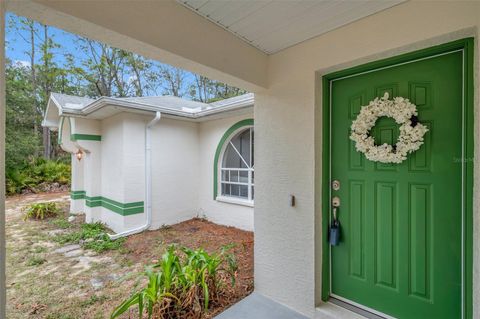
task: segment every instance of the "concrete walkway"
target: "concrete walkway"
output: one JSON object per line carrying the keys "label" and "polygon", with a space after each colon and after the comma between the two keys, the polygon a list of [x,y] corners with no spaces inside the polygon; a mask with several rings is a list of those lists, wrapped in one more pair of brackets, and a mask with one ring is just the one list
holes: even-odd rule
{"label": "concrete walkway", "polygon": [[266,297],[254,292],[250,295],[219,315],[214,318],[216,319],[306,319],[308,318]]}

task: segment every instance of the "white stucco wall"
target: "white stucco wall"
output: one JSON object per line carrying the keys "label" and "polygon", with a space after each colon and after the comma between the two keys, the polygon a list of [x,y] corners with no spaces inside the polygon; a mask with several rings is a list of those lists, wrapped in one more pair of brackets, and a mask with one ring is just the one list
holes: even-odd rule
{"label": "white stucco wall", "polygon": [[[118,202],[123,204],[144,201],[144,134],[146,117],[125,113],[121,113],[117,115],[106,119],[102,121],[101,164],[101,177],[102,183],[101,196]],[[123,216],[105,207],[101,207],[101,220],[109,225],[114,231],[119,232],[139,226],[145,223],[145,214],[141,213],[127,216]]]}
{"label": "white stucco wall", "polygon": [[[410,1],[353,23],[270,56],[269,61],[269,89],[255,94],[256,171],[255,228],[255,290],[311,317],[325,318],[325,313],[331,313],[332,306],[321,304],[319,300],[321,261],[321,171],[321,87],[315,78],[332,71],[468,36],[477,35],[480,22],[480,2],[428,2]],[[474,223],[474,318],[480,317],[480,305],[479,276],[480,271],[479,236],[479,199],[475,200]],[[476,60],[476,136],[479,136],[478,107],[478,50]],[[288,194],[297,195],[297,206],[293,208],[288,205]],[[479,163],[477,159],[475,193],[478,198]],[[349,312],[334,315],[337,319],[355,317]],[[476,155],[478,159],[480,136],[476,142]],[[322,312],[321,316],[315,308],[318,304]]]}
{"label": "white stucco wall", "polygon": [[234,124],[244,119],[249,119],[253,118],[253,113],[240,116],[230,117],[211,121],[201,122],[199,125],[199,178],[198,197],[199,203],[200,215],[204,215],[210,220],[219,224],[228,225],[247,230],[253,231],[254,227],[253,222],[253,207],[246,206],[222,202],[214,200],[213,190],[214,180],[214,159],[217,146],[225,132]]}
{"label": "white stucco wall", "polygon": [[[152,171],[152,229],[180,222],[198,216],[205,216],[215,222],[253,231],[253,207],[221,202],[213,200],[213,166],[216,148],[225,132],[238,121],[253,117],[253,109],[240,115],[202,122],[186,121],[164,117],[151,129]],[[98,197],[124,204],[145,201],[145,126],[152,117],[124,112],[100,121],[82,119],[77,123],[74,119],[72,127],[81,128],[83,134],[101,134],[101,141],[74,141],[75,147],[82,147],[85,151],[84,158],[79,162],[72,155],[72,189],[76,191],[85,190],[87,197]],[[89,207],[84,199],[72,200],[73,213],[85,212],[87,221],[102,221],[116,232],[121,232],[144,224],[146,220],[145,212],[125,216],[103,206]],[[65,141],[69,140],[70,132],[66,132]]]}
{"label": "white stucco wall", "polygon": [[104,182],[101,189],[101,195],[116,200],[120,202],[124,202],[124,191],[125,185],[124,176],[125,170],[123,169],[124,161],[124,145],[123,141],[124,133],[124,116],[122,112],[119,115],[106,119],[102,121],[101,162],[101,178]]}
{"label": "white stucco wall", "polygon": [[[71,192],[78,191],[84,191],[84,161],[80,161],[76,158],[75,154],[71,154]],[[72,198],[70,206],[70,213],[75,214],[81,213],[85,212],[85,200],[82,198],[76,199]]]}
{"label": "white stucco wall", "polygon": [[199,151],[197,123],[162,118],[152,130],[152,229],[182,221],[196,216],[198,208],[198,171],[199,167],[198,162]]}

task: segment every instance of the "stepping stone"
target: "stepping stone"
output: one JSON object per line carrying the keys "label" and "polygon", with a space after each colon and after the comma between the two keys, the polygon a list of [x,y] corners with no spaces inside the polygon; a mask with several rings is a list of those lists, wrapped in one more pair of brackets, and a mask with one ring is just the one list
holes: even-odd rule
{"label": "stepping stone", "polygon": [[94,289],[94,290],[98,290],[102,288],[103,288],[104,284],[103,281],[98,278],[93,278],[91,279],[90,280],[91,284]]}
{"label": "stepping stone", "polygon": [[57,230],[48,231],[47,234],[50,236],[54,236],[65,233],[66,231],[61,229],[57,229]]}
{"label": "stepping stone", "polygon": [[63,254],[70,251],[80,249],[81,247],[81,246],[77,244],[74,244],[70,245],[64,246],[55,250],[56,253],[63,253]]}
{"label": "stepping stone", "polygon": [[84,249],[74,249],[76,250],[71,250],[67,252],[64,253],[64,256],[67,257],[76,257],[82,255],[84,251],[82,250]]}

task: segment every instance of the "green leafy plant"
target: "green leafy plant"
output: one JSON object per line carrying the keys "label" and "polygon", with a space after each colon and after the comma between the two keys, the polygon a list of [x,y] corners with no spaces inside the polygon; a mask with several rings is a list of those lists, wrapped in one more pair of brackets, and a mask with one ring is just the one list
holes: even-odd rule
{"label": "green leafy plant", "polygon": [[58,216],[61,212],[61,210],[55,202],[48,202],[46,203],[35,203],[28,206],[25,210],[24,216],[24,220],[33,219],[42,220],[46,218]]}
{"label": "green leafy plant", "polygon": [[46,259],[42,257],[38,256],[33,256],[29,258],[26,264],[28,265],[26,266],[37,266],[42,264],[46,262]]}
{"label": "green leafy plant", "polygon": [[122,247],[125,240],[125,238],[120,238],[116,240],[111,240],[106,231],[105,225],[100,222],[94,223],[88,223],[82,224],[80,230],[74,231],[69,233],[57,235],[54,240],[61,244],[73,243],[76,244],[81,244],[84,248],[93,250],[97,252],[102,252],[108,250],[114,250],[118,249]]}
{"label": "green leafy plant", "polygon": [[63,229],[67,229],[73,227],[73,224],[68,221],[65,217],[62,217],[51,220],[51,224],[52,224],[56,227]]}
{"label": "green leafy plant", "polygon": [[227,277],[230,277],[232,286],[234,286],[237,267],[235,256],[229,252],[233,246],[226,246],[216,253],[210,254],[202,249],[193,250],[184,247],[178,250],[172,244],[163,255],[159,263],[147,269],[146,274],[148,281],[147,287],[135,293],[116,308],[111,315],[111,319],[117,318],[132,307],[138,307],[138,315],[140,319],[146,314],[148,318],[161,318],[198,317],[209,310],[209,307],[219,299],[220,293],[226,286]]}
{"label": "green leafy plant", "polygon": [[42,158],[35,158],[24,161],[23,164],[18,164],[12,167],[7,167],[6,172],[6,191],[9,195],[23,192],[23,191],[28,190],[34,192],[38,192],[42,191],[42,185],[57,183],[60,185],[70,185],[70,165],[60,160],[46,160]]}

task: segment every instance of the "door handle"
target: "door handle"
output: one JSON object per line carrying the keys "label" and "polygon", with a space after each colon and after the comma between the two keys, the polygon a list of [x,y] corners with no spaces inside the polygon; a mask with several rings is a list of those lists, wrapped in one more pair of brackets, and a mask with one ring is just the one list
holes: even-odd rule
{"label": "door handle", "polygon": [[339,245],[340,239],[340,224],[337,218],[337,211],[340,206],[340,199],[337,195],[332,198],[332,204],[333,210],[332,212],[333,216],[333,220],[331,223],[329,231],[329,241],[330,245],[335,246]]}
{"label": "door handle", "polygon": [[340,206],[340,198],[338,196],[334,196],[332,199],[333,215],[333,219],[335,223],[337,220],[337,210]]}

